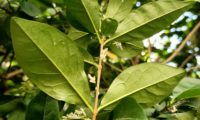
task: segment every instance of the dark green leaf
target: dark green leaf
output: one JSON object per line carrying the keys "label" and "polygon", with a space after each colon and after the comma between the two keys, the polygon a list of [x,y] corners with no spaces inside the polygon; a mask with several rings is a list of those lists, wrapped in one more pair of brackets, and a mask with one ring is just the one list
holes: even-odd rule
{"label": "dark green leaf", "polygon": [[69,103],[75,104],[84,102],[88,107],[92,110],[90,103],[91,103],[91,99],[89,87],[86,75],[84,71],[84,66],[83,57],[75,43],[71,40],[64,34],[59,31],[53,27],[42,23],[30,21],[18,18],[13,18],[11,22],[11,30],[14,48],[17,59],[19,63],[22,67],[32,82],[38,86],[42,90],[49,95],[56,99],[68,102]]}
{"label": "dark green leaf", "polygon": [[17,110],[15,109],[19,107],[19,103],[20,105],[22,103],[22,99],[18,97],[10,96],[0,96],[0,115],[8,113],[12,111]]}
{"label": "dark green leaf", "polygon": [[18,110],[14,109],[16,110],[7,115],[7,117],[8,115],[7,120],[25,120],[25,112],[21,110]]}
{"label": "dark green leaf", "polygon": [[185,73],[182,69],[178,69],[170,67],[165,65],[153,63],[144,63],[146,64],[142,64],[131,67],[123,71],[113,82],[108,90],[108,91],[103,98],[99,109],[100,110],[124,98],[128,96],[132,97],[138,101],[138,103],[139,103],[145,106],[151,106],[159,102],[169,95],[171,93],[173,89],[178,83],[181,80]]}
{"label": "dark green leaf", "polygon": [[114,119],[112,120],[147,120],[147,116],[146,116],[144,111],[142,107],[132,98],[125,98],[121,100],[121,101],[114,110]]}
{"label": "dark green leaf", "polygon": [[73,25],[78,23],[76,22],[78,22],[88,31],[93,33],[96,32],[98,34],[100,23],[100,17],[99,6],[97,0],[66,0],[68,14],[69,16],[69,20],[70,18]]}
{"label": "dark green leaf", "polygon": [[118,23],[115,19],[107,18],[108,19],[104,19],[102,22],[101,27],[101,31],[102,35],[107,36],[109,36],[115,33],[116,29],[117,29]]}
{"label": "dark green leaf", "polygon": [[28,106],[26,113],[26,120],[60,120],[59,115],[59,108],[58,101],[52,98],[41,92],[36,96],[32,100]]}
{"label": "dark green leaf", "polygon": [[30,16],[35,17],[39,16],[41,14],[41,10],[33,4],[32,3],[27,1],[23,1],[21,5],[21,10],[26,13],[26,14]]}

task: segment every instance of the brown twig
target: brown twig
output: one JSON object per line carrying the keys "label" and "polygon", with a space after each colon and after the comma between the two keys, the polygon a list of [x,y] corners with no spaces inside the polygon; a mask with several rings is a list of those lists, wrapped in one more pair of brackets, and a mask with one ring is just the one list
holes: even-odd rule
{"label": "brown twig", "polygon": [[194,57],[195,53],[193,53],[187,57],[181,64],[179,67],[182,68]]}
{"label": "brown twig", "polygon": [[24,72],[23,71],[22,69],[18,69],[9,73],[5,76],[5,79],[10,79],[15,76]]}
{"label": "brown twig", "polygon": [[200,21],[192,30],[186,37],[180,45],[174,52],[173,54],[166,59],[163,63],[164,64],[168,63],[170,61],[175,58],[178,54],[183,48],[187,42],[187,41],[191,40],[190,39],[193,35],[199,28],[200,26]]}
{"label": "brown twig", "polygon": [[148,52],[150,57],[151,51],[152,53],[152,45],[150,39],[148,39]]}
{"label": "brown twig", "polygon": [[102,70],[102,64],[105,53],[104,50],[104,44],[105,38],[102,38],[100,42],[100,51],[99,60],[98,69],[97,80],[96,84],[95,93],[96,94],[95,97],[95,102],[93,112],[92,120],[96,120],[96,117],[98,113],[98,107],[99,97],[98,99],[99,96],[100,82]]}

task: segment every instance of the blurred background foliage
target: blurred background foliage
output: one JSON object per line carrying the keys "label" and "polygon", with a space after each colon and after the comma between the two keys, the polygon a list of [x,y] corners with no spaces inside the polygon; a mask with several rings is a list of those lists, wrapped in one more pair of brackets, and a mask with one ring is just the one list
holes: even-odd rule
{"label": "blurred background foliage", "polygon": [[[49,24],[59,29],[63,32],[72,36],[73,32],[78,32],[75,28],[71,27],[65,3],[63,0],[0,0],[0,101],[0,120],[8,119],[9,120],[13,120],[20,119],[19,116],[24,116],[24,110],[27,105],[31,100],[38,92],[37,88],[29,81],[27,76],[23,74],[23,71],[20,67],[15,57],[14,51],[13,51],[9,27],[9,23],[12,16],[16,16],[27,19],[41,22]],[[132,57],[125,58],[116,54],[111,51],[112,49],[108,49],[107,56],[104,66],[102,79],[101,86],[101,94],[103,95],[108,87],[112,81],[121,71],[125,69],[129,66],[145,62],[159,62],[161,63],[167,59],[178,47],[195,26],[200,20],[200,4],[198,3],[193,6],[193,8],[183,14],[179,19],[175,21],[168,27],[157,34],[148,39],[144,40],[144,48],[139,55]],[[187,72],[188,76],[194,78],[200,78],[200,29],[199,29],[186,44],[184,47],[173,60],[167,63],[172,66],[184,68]],[[99,50],[95,43],[99,41],[92,40],[88,40],[88,42],[78,41],[77,40],[77,44],[83,44],[88,47],[87,50],[94,56],[98,56]],[[92,75],[96,74],[96,68],[86,63],[85,68],[88,74]],[[146,3],[153,0],[139,0],[134,7],[133,5],[133,9],[137,8]],[[158,111],[164,112],[169,112],[170,110],[162,108],[163,104],[157,106]],[[154,111],[151,115],[154,117],[160,116],[160,113]],[[107,0],[99,0],[99,3],[104,3],[106,7]],[[94,90],[95,86],[92,82],[90,88]],[[90,39],[94,39],[85,35],[85,40]],[[181,107],[185,109],[190,109],[190,107],[184,107],[185,105]],[[10,105],[4,106],[4,102]],[[164,118],[168,115],[166,114],[162,116]],[[129,56],[125,52],[125,56]],[[97,61],[99,59],[93,58]],[[198,100],[195,99],[193,102]]]}

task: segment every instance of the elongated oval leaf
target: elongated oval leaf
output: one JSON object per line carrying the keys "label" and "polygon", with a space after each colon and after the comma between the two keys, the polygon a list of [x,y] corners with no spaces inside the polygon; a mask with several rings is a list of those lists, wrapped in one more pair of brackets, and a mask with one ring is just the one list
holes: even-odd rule
{"label": "elongated oval leaf", "polygon": [[153,35],[169,25],[181,15],[181,14],[192,6],[194,2],[189,1],[169,0],[158,0],[160,1],[151,2],[146,4],[135,10],[134,9],[130,15],[120,24],[119,25],[117,30],[115,33],[108,41],[116,40],[123,41],[138,40],[142,40]]}
{"label": "elongated oval leaf", "polygon": [[186,77],[182,80],[181,81],[178,85],[177,85],[173,91],[173,96],[177,96],[182,93],[182,92],[187,90],[196,86],[200,86],[200,80],[198,79],[187,77]]}
{"label": "elongated oval leaf", "polygon": [[60,120],[59,115],[59,108],[58,101],[52,98],[41,92],[36,96],[35,96],[29,104],[27,108],[26,115],[26,120],[37,120],[35,119],[40,120]]}
{"label": "elongated oval leaf", "polygon": [[154,104],[159,102],[171,93],[173,89],[183,77],[185,73],[182,69],[178,69],[170,67],[165,65],[153,63],[144,63],[146,64],[142,64],[131,67],[123,71],[113,82],[105,95],[102,100],[101,103],[99,110],[100,110],[124,98],[128,96],[133,97],[139,103],[145,106],[149,106],[154,105]]}
{"label": "elongated oval leaf", "polygon": [[133,6],[136,2],[136,0],[109,0],[109,3],[106,11],[105,18],[111,18],[115,19],[119,22],[123,20],[131,11],[133,7]]}
{"label": "elongated oval leaf", "polygon": [[132,98],[124,98],[117,106],[114,110],[114,116],[113,120],[147,120],[147,116],[146,116],[144,111],[142,107]]}
{"label": "elongated oval leaf", "polygon": [[189,89],[186,91],[185,91],[178,96],[177,95],[176,100],[186,99],[189,98],[200,97],[200,86],[197,86],[193,87]]}
{"label": "elongated oval leaf", "polygon": [[66,0],[68,14],[70,19],[72,19],[71,21],[73,25],[79,23],[87,30],[90,32],[94,33],[95,31],[98,34],[100,23],[100,15],[98,1],[96,0]]}
{"label": "elongated oval leaf", "polygon": [[90,96],[90,92],[87,79],[83,67],[83,58],[78,48],[73,41],[68,38],[67,36],[56,29],[55,28],[45,24],[26,20],[18,18],[13,18],[11,22],[11,30],[14,48],[17,59],[19,63],[22,67],[32,82],[37,85],[40,89],[49,95],[56,99],[65,101],[69,103],[75,104],[84,102],[91,110],[90,100],[91,98]]}
{"label": "elongated oval leaf", "polygon": [[182,99],[195,97],[200,96],[200,81],[199,79],[189,78],[187,77],[183,79],[176,87],[173,92],[173,98],[174,100],[178,100]]}

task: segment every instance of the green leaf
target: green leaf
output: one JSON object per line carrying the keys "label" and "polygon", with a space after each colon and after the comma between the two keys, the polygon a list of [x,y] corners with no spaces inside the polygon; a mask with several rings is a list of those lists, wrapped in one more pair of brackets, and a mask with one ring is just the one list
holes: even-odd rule
{"label": "green leaf", "polygon": [[93,42],[91,38],[90,40],[90,35],[88,35],[88,33],[80,31],[72,27],[70,27],[69,32],[67,35],[67,36],[76,42],[77,46],[79,46],[80,52],[81,52],[83,57],[84,57],[84,61],[87,63],[97,66],[95,62],[94,61],[93,57],[92,56],[87,50],[89,44]]}
{"label": "green leaf", "polygon": [[107,18],[108,19],[104,19],[102,22],[101,27],[101,31],[102,35],[107,36],[109,36],[115,33],[116,29],[117,29],[118,23],[115,19]]}
{"label": "green leaf", "polygon": [[21,110],[16,110],[7,115],[7,117],[8,115],[7,120],[25,120],[25,112]]}
{"label": "green leaf", "polygon": [[178,96],[177,95],[176,100],[186,99],[189,98],[200,97],[200,86],[195,86],[197,87],[190,88],[189,90],[185,91]]}
{"label": "green leaf", "polygon": [[133,7],[133,6],[136,2],[136,0],[109,0],[109,3],[106,11],[105,18],[111,18],[115,19],[119,22],[123,20],[131,11]]}
{"label": "green leaf", "polygon": [[0,96],[1,100],[0,98],[0,115],[2,115],[13,111],[17,109],[15,108],[17,108],[20,106],[18,105],[22,103],[22,98],[11,96]]}
{"label": "green leaf", "polygon": [[196,97],[200,96],[200,81],[199,79],[191,78],[190,78],[187,77],[183,79],[176,87],[173,92],[173,98],[174,100],[178,100],[183,99]]}
{"label": "green leaf", "polygon": [[108,38],[107,42],[115,40],[120,41],[142,40],[153,35],[169,25],[181,15],[181,14],[192,6],[194,2],[189,1],[169,0],[158,0],[160,1],[151,2],[144,5],[137,9],[132,11],[132,12],[123,22],[119,24],[118,28],[114,35],[109,39]]}
{"label": "green leaf", "polygon": [[144,106],[151,106],[159,102],[169,95],[172,91],[173,89],[178,83],[181,80],[185,73],[182,69],[178,69],[167,66],[162,64],[152,63],[144,63],[146,64],[142,64],[131,67],[123,71],[113,82],[105,95],[102,100],[101,103],[99,110],[100,110],[124,98],[128,96],[133,97],[136,101]]}
{"label": "green leaf", "polygon": [[72,24],[77,24],[78,21],[87,31],[94,33],[95,31],[98,35],[98,33],[100,26],[100,15],[98,1],[96,0],[66,0],[67,9],[70,20],[71,18]]}
{"label": "green leaf", "polygon": [[147,116],[146,116],[144,111],[142,107],[132,98],[125,98],[121,100],[121,101],[114,110],[114,119],[112,120],[147,120]]}
{"label": "green leaf", "polygon": [[91,104],[91,99],[89,87],[86,75],[84,71],[84,66],[83,57],[75,43],[67,37],[67,36],[56,29],[46,24],[41,23],[22,19],[14,17],[11,22],[11,29],[13,44],[16,56],[19,63],[22,67],[32,82],[37,85],[40,89],[52,97],[59,100],[65,101],[72,104],[79,104],[83,102],[92,110]]}
{"label": "green leaf", "polygon": [[21,10],[26,13],[26,14],[30,16],[35,17],[39,16],[41,14],[41,10],[33,4],[32,3],[27,1],[23,1],[21,5]]}
{"label": "green leaf", "polygon": [[[132,41],[130,42],[126,42],[122,43],[118,42],[114,42],[114,43],[110,45],[111,50],[117,55],[123,58],[131,58],[137,55],[142,51],[144,47],[143,46],[143,42],[141,41]],[[120,45],[117,45],[118,44]]]}
{"label": "green leaf", "polygon": [[59,115],[59,108],[58,101],[52,98],[41,92],[36,96],[35,96],[29,104],[27,108],[26,115],[26,120],[60,120]]}

